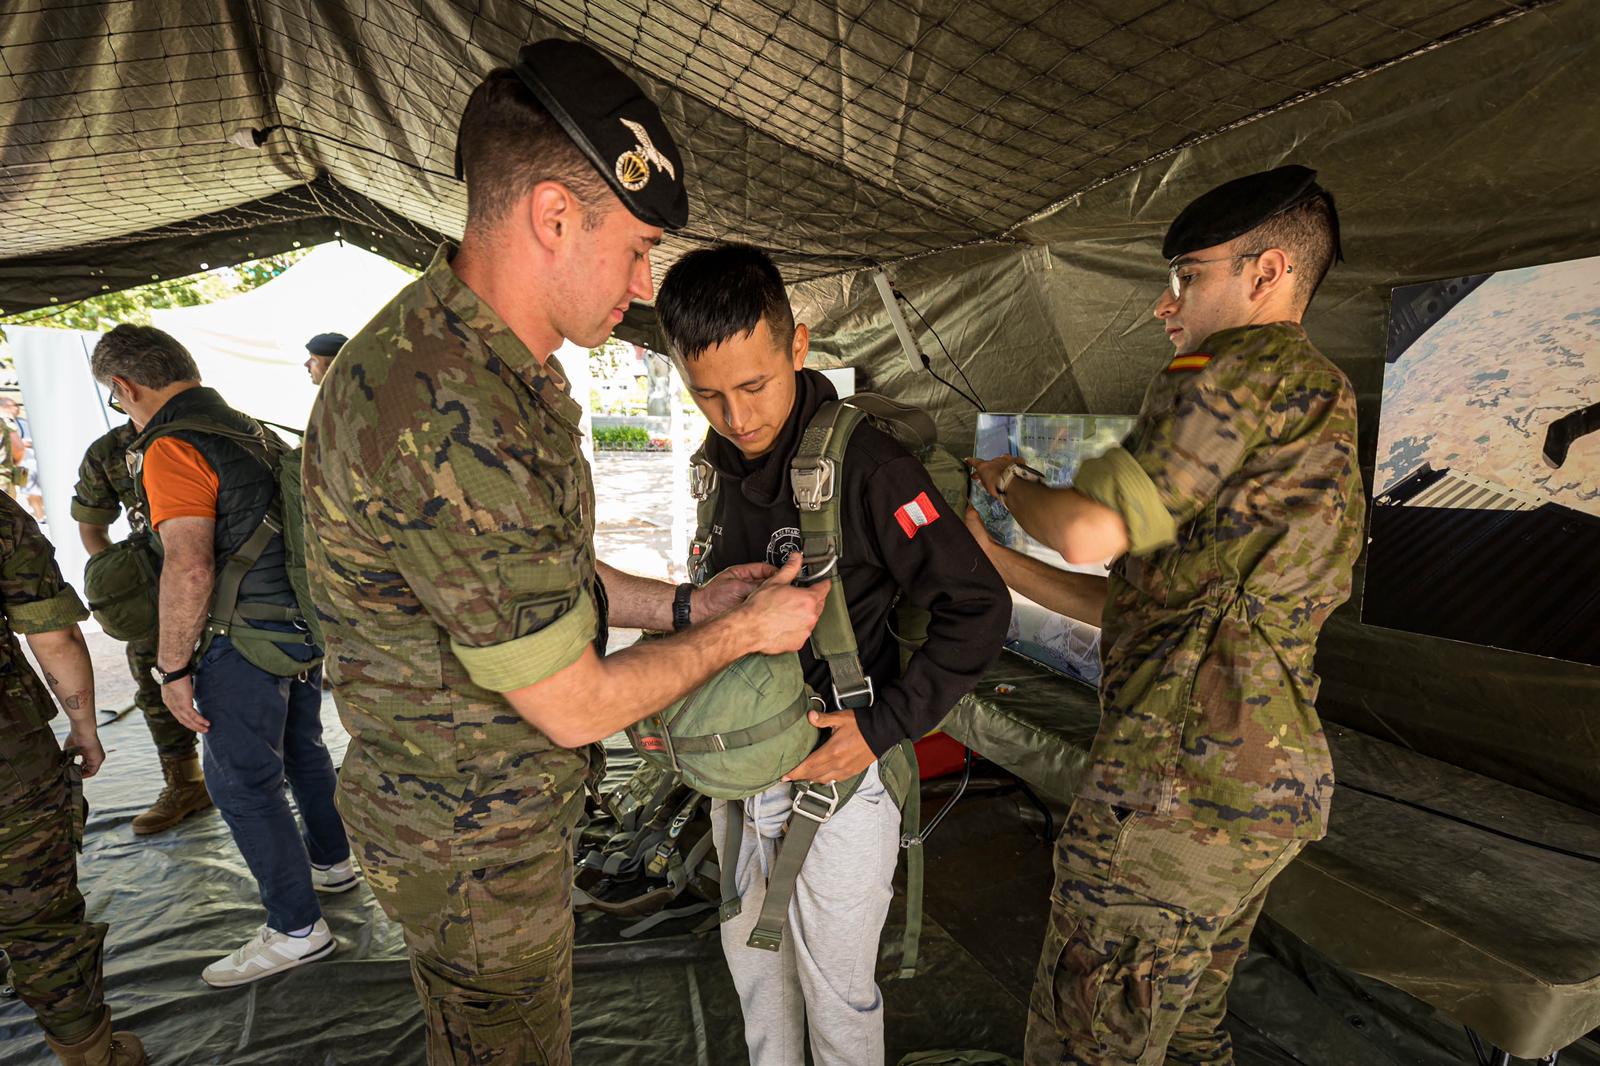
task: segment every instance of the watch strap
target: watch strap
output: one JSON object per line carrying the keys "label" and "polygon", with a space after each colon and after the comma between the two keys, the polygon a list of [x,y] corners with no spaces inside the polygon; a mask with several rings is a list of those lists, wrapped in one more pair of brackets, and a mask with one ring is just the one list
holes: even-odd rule
{"label": "watch strap", "polygon": [[1043,484],[1045,479],[1043,474],[1023,462],[1017,462],[1008,465],[997,479],[995,494],[999,496],[1004,496],[1012,480],[1018,478]]}
{"label": "watch strap", "polygon": [[689,627],[691,623],[690,615],[692,602],[691,598],[695,585],[686,582],[678,585],[675,592],[672,605],[673,627],[675,631],[681,631]]}
{"label": "watch strap", "polygon": [[161,670],[160,666],[152,666],[152,672],[156,680],[160,685],[165,685],[174,681],[180,680],[193,674],[195,670],[195,665],[192,661],[171,672]]}

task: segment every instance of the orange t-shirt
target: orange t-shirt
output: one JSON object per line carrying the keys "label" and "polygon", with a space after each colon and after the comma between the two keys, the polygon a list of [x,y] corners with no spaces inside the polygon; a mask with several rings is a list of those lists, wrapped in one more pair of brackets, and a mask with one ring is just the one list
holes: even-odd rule
{"label": "orange t-shirt", "polygon": [[143,480],[150,507],[151,526],[157,528],[167,519],[181,517],[216,518],[219,478],[211,466],[194,446],[176,437],[168,436],[157,439],[144,451]]}

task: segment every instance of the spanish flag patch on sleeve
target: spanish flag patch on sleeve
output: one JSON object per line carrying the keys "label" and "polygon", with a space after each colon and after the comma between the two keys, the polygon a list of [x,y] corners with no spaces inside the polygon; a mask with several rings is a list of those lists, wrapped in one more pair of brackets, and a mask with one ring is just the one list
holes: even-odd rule
{"label": "spanish flag patch on sleeve", "polygon": [[1198,371],[1204,369],[1214,357],[1210,354],[1204,353],[1187,353],[1176,356],[1164,371],[1170,373],[1189,371]]}

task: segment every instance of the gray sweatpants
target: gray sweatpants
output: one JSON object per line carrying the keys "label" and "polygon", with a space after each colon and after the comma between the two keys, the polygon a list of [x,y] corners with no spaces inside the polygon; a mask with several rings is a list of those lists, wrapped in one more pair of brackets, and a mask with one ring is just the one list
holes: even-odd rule
{"label": "gray sweatpants", "polygon": [[[804,1066],[808,1030],[815,1066],[881,1066],[885,1056],[882,998],[875,980],[879,941],[893,894],[892,882],[899,851],[900,815],[873,765],[854,796],[819,830],[799,875],[780,952],[748,947],[747,940],[765,900],[767,878],[790,806],[790,785],[784,784],[742,802],[745,826],[736,870],[743,910],[720,928],[724,951],[741,1003],[751,1066]],[[726,819],[736,804],[713,802],[711,815],[720,864]]]}

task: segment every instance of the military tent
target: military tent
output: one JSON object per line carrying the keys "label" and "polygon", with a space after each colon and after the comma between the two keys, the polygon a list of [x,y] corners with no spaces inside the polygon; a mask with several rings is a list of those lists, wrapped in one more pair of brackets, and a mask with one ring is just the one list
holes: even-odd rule
{"label": "military tent", "polygon": [[[975,412],[903,352],[872,276],[881,268],[916,309],[911,325],[938,369],[958,362],[989,410],[1131,413],[1168,351],[1150,312],[1164,275],[1158,247],[1167,221],[1185,202],[1222,179],[1292,161],[1317,168],[1342,210],[1346,262],[1332,273],[1306,324],[1360,392],[1363,466],[1371,485],[1390,289],[1397,285],[1600,254],[1600,6],[1586,0],[887,0],[232,0],[189,2],[11,0],[0,15],[0,314],[12,314],[336,238],[417,266],[462,227],[465,191],[451,174],[456,118],[473,84],[527,42],[551,35],[587,39],[644,82],[676,131],[687,163],[693,219],[662,246],[657,271],[693,245],[733,238],[771,249],[784,267],[821,362],[857,367],[859,385],[929,406],[955,448],[970,440]],[[1320,652],[1321,702],[1346,780],[1331,836],[1274,895],[1272,914],[1300,950],[1302,976],[1329,964],[1397,986],[1517,1054],[1545,1056],[1600,1023],[1600,668],[1363,626],[1357,597],[1330,624]],[[1069,779],[1094,710],[1036,680],[1037,708],[967,707],[966,735],[1013,760],[1043,793]],[[1600,566],[1590,557],[1564,576],[1575,596],[1596,596]],[[643,344],[659,344],[651,309],[637,306],[620,331]]]}

